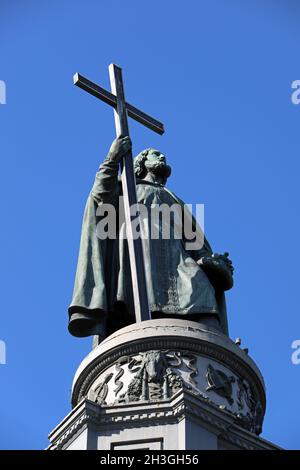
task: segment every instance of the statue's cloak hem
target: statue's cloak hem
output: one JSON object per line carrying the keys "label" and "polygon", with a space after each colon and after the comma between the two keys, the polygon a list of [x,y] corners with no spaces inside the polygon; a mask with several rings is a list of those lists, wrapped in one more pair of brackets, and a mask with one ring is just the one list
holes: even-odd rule
{"label": "statue's cloak hem", "polygon": [[[119,302],[124,302],[127,307],[128,313],[132,315],[134,320],[134,308],[131,284],[131,277],[129,265],[129,254],[126,240],[116,249],[116,245],[120,242],[118,238],[114,240],[110,239],[100,240],[97,235],[97,224],[100,219],[96,214],[98,203],[90,192],[85,209],[83,219],[79,253],[72,300],[69,309],[69,331],[76,336],[87,336],[96,334],[97,330],[92,326],[104,322],[108,315],[113,315],[115,305]],[[153,301],[153,292],[149,295],[149,282],[153,278],[148,276],[147,283],[150,308],[151,312],[162,312],[165,316],[175,314],[184,318],[194,314],[215,315],[219,317],[222,331],[228,336],[228,329],[226,307],[224,292],[214,289],[215,305],[205,307],[197,305],[193,307],[182,308],[178,302],[178,294],[176,305],[164,305]],[[160,186],[169,196],[185,210],[184,203],[172,192],[167,188],[141,180],[137,180],[137,185]],[[200,250],[202,256],[212,253],[212,249],[204,237],[204,247]],[[193,227],[201,230],[195,219],[192,215]],[[197,266],[203,277],[210,284],[207,277],[201,268]],[[197,253],[189,252],[194,259],[202,257]],[[126,269],[125,274],[122,266]]]}

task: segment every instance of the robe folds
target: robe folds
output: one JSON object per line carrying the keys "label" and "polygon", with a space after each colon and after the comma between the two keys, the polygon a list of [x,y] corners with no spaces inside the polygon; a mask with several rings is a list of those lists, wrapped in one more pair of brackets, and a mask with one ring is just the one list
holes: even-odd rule
{"label": "robe folds", "polygon": [[[124,311],[134,323],[134,311],[128,245],[125,235],[125,221],[118,225],[116,238],[99,239],[97,232],[97,225],[101,219],[97,214],[98,206],[102,204],[112,204],[117,208],[122,190],[121,183],[118,179],[118,165],[107,157],[96,175],[95,182],[86,204],[83,220],[77,269],[72,300],[69,310],[69,331],[76,336],[86,336],[97,334],[96,326]],[[228,335],[225,299],[223,292],[213,287],[204,271],[196,262],[202,257],[213,253],[206,239],[201,249],[187,251],[184,237],[180,239],[174,237],[174,225],[172,219],[170,225],[170,239],[145,237],[145,233],[151,233],[151,207],[163,204],[170,206],[177,204],[185,210],[183,202],[172,192],[162,185],[137,179],[137,200],[148,209],[148,218],[142,218],[141,227],[143,249],[144,253],[147,288],[150,310],[164,316],[189,318],[214,315],[219,318],[222,331]],[[192,215],[194,228],[201,230]]]}

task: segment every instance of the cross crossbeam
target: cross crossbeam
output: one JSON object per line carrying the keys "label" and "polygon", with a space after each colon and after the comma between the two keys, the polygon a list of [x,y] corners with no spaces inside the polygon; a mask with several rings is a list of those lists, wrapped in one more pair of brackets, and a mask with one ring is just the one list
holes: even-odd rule
{"label": "cross crossbeam", "polygon": [[[73,78],[73,83],[75,85],[108,104],[114,108],[118,107],[117,106],[117,97],[113,94],[78,73],[76,73]],[[139,122],[150,129],[157,133],[161,135],[164,133],[164,125],[160,122],[126,102],[125,106],[126,106],[128,116]]]}

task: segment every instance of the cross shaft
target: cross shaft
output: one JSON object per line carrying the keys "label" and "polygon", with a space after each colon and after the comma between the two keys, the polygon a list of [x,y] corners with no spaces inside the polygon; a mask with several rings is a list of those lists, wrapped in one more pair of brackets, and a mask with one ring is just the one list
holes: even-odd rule
{"label": "cross shaft", "polygon": [[[152,319],[149,306],[146,282],[144,256],[142,242],[140,237],[134,239],[132,227],[132,218],[130,208],[135,207],[137,203],[136,186],[133,163],[132,154],[130,151],[123,159],[121,166],[122,170],[122,185],[127,236],[129,252],[131,276],[136,322]],[[154,131],[161,135],[164,133],[164,127],[162,123],[148,115],[126,102],[125,98],[121,68],[114,64],[110,64],[109,70],[112,94],[103,88],[77,73],[74,76],[74,84],[100,99],[114,108],[115,122],[116,132],[117,136],[129,136],[129,131],[127,115]]]}

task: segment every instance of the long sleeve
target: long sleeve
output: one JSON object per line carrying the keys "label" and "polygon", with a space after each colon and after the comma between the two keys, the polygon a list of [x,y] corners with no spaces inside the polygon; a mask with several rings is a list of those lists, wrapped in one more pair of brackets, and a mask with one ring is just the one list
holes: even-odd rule
{"label": "long sleeve", "polygon": [[91,194],[93,198],[98,204],[103,203],[113,203],[115,202],[119,192],[118,179],[118,172],[119,166],[118,162],[112,161],[109,154],[100,166],[95,178],[95,181],[92,189]]}

